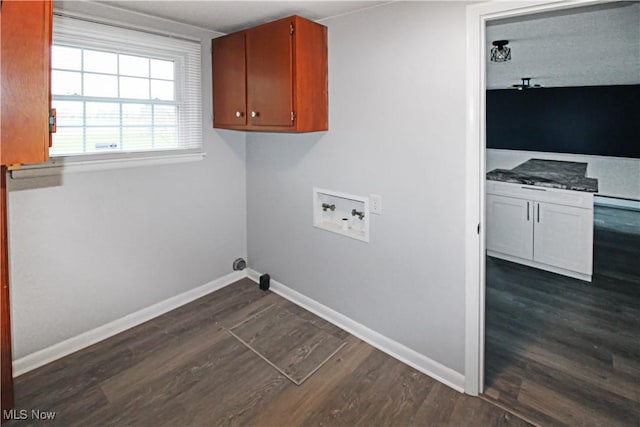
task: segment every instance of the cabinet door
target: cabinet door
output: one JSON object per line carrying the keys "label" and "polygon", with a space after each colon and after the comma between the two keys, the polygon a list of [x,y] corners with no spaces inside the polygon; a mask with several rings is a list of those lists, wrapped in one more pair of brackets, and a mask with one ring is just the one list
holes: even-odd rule
{"label": "cabinet door", "polygon": [[291,33],[292,23],[288,18],[247,30],[247,97],[249,117],[249,123],[254,126],[293,126],[292,116],[293,108],[293,37]]}
{"label": "cabinet door", "polygon": [[245,33],[241,32],[218,38],[212,40],[213,99],[214,121],[214,127],[221,126],[242,126],[247,124],[246,103],[246,79],[245,56]]}
{"label": "cabinet door", "polygon": [[487,249],[492,251],[527,259],[533,259],[533,218],[532,214],[533,202],[515,198],[487,194],[486,198],[487,210]]}
{"label": "cabinet door", "polygon": [[4,0],[1,4],[1,92],[2,96],[1,109],[0,165],[43,162],[49,158],[50,133],[49,128],[50,96],[50,63],[52,20],[52,1],[32,1]]}
{"label": "cabinet door", "polygon": [[586,274],[592,274],[593,228],[593,210],[540,202],[535,203],[534,261]]}

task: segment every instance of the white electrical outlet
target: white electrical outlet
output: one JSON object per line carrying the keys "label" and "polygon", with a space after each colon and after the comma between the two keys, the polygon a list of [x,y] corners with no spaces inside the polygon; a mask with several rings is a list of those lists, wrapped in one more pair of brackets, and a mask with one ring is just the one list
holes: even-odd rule
{"label": "white electrical outlet", "polygon": [[370,204],[369,209],[370,207],[370,212],[373,214],[381,215],[382,213],[382,196],[374,194],[370,194]]}

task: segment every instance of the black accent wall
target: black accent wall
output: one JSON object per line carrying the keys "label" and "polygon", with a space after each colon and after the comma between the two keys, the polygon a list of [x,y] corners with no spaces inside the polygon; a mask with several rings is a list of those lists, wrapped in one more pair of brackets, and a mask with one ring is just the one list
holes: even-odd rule
{"label": "black accent wall", "polygon": [[509,89],[501,90],[488,90],[486,94],[486,114],[487,148],[597,155],[621,157],[640,158],[640,85],[621,85],[617,86],[600,86],[545,88],[522,90]]}

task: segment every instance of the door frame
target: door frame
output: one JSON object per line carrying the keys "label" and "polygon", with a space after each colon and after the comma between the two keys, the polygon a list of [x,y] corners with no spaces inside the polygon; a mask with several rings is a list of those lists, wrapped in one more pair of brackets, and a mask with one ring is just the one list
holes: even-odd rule
{"label": "door frame", "polygon": [[485,190],[486,162],[485,119],[486,64],[487,53],[485,40],[487,21],[542,12],[565,9],[599,3],[607,3],[615,0],[564,0],[560,1],[545,0],[537,1],[490,2],[466,6],[466,99],[465,184],[466,201],[465,206],[465,376],[464,390],[468,394],[477,395],[483,392],[484,380],[485,311]]}

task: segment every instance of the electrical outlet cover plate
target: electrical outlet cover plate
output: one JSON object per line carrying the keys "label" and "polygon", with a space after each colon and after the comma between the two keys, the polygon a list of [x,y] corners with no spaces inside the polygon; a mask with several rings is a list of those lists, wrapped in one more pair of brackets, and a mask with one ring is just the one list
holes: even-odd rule
{"label": "electrical outlet cover plate", "polygon": [[375,214],[380,215],[382,214],[382,198],[380,195],[374,194],[370,194],[369,198],[370,202],[369,206],[371,214]]}

